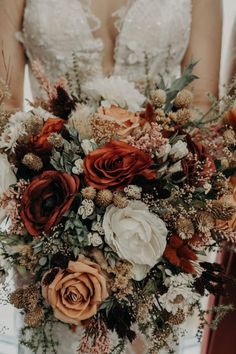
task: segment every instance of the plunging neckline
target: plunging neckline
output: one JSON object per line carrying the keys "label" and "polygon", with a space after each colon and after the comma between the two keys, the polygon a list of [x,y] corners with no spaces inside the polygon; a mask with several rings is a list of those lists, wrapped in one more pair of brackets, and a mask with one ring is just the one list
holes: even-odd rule
{"label": "plunging neckline", "polygon": [[[119,30],[115,19],[114,21],[114,25],[117,29],[118,32],[114,41],[113,52],[112,57],[113,61],[113,65],[109,73],[107,74],[103,65],[102,64],[103,55],[105,48],[105,43],[104,39],[100,36],[94,36],[94,32],[100,28],[101,24],[101,20],[97,15],[92,12],[89,0],[83,1],[84,0],[79,0],[81,7],[85,20],[85,25],[87,29],[91,43],[93,43],[96,47],[100,44],[102,47],[100,61],[100,69],[102,77],[109,77],[115,74],[117,62],[117,53],[119,48],[120,42],[124,28],[124,25],[129,15],[133,9],[138,0],[127,0],[127,3],[122,6],[110,14],[111,18],[117,17],[119,22],[121,22]],[[92,28],[89,22],[89,18],[97,24]],[[123,12],[124,14],[123,20],[121,17]]]}

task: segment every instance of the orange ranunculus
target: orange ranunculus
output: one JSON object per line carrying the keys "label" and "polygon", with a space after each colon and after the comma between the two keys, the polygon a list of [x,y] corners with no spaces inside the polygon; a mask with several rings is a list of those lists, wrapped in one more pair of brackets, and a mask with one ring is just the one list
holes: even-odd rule
{"label": "orange ranunculus", "polygon": [[130,112],[114,105],[113,104],[110,108],[106,107],[101,107],[99,108],[97,113],[100,119],[104,119],[113,122],[117,123],[117,129],[116,134],[121,137],[125,137],[131,134],[133,130],[139,127],[140,123],[140,117],[136,113]]}
{"label": "orange ranunculus", "polygon": [[[82,321],[89,319],[97,313],[100,304],[109,296],[107,290],[105,277],[102,274],[99,266],[83,256],[80,256],[78,260],[74,262],[70,261],[66,270],[59,269],[53,269],[45,274],[42,280],[42,295],[52,307],[54,311],[54,316],[61,321],[67,323],[77,325]],[[52,276],[54,270],[56,270],[54,276]]]}
{"label": "orange ranunculus", "polygon": [[185,241],[180,238],[179,236],[175,235],[173,235],[169,240],[164,253],[164,256],[169,262],[177,267],[181,268],[184,272],[189,273],[195,273],[195,270],[192,261],[196,261],[197,260],[197,256],[193,249],[188,245],[189,241],[189,240]]}
{"label": "orange ranunculus", "polygon": [[141,176],[149,180],[153,180],[156,176],[156,172],[151,169],[153,162],[149,155],[138,149],[127,144],[127,143],[120,141],[112,141],[99,148],[87,155],[84,161],[84,168],[85,180],[88,185],[100,190],[108,188],[115,190],[121,189],[130,184],[136,176]]}
{"label": "orange ranunculus", "polygon": [[59,223],[63,215],[70,207],[77,193],[80,183],[79,178],[68,174],[56,171],[46,171],[34,178],[23,194],[21,205],[21,217],[24,224],[29,233],[33,236],[37,236],[43,231],[48,232],[51,227]]}
{"label": "orange ranunculus", "polygon": [[64,126],[65,122],[65,120],[58,118],[49,118],[44,125],[40,134],[35,136],[31,136],[30,142],[35,152],[40,154],[41,153],[46,153],[51,151],[52,147],[52,146],[48,141],[49,136],[53,133],[60,133],[62,130]]}
{"label": "orange ranunculus", "polygon": [[231,125],[236,132],[236,108],[234,107],[232,108],[227,112],[226,113],[224,117],[224,119],[226,123]]}

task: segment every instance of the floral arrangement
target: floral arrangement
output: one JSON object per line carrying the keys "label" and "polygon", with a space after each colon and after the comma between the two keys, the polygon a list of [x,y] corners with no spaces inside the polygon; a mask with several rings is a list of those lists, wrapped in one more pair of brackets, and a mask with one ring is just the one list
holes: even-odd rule
{"label": "floral arrangement", "polygon": [[[233,246],[236,242],[236,234],[226,226],[236,213],[235,203],[228,197],[234,192],[228,178],[234,174],[236,164],[235,145],[235,111],[232,107],[233,96],[225,98],[221,113],[215,101],[206,123],[203,116],[200,120],[192,120],[192,93],[185,87],[195,78],[192,74],[193,65],[187,68],[182,78],[176,80],[170,88],[165,87],[163,80],[158,86],[149,82],[149,89],[143,94],[131,83],[116,77],[97,80],[83,87],[83,93],[76,96],[70,92],[70,80],[61,80],[52,86],[36,64],[34,70],[47,96],[36,100],[29,112],[5,112],[3,102],[8,90],[2,83],[0,95],[2,106],[0,128],[0,217],[5,226],[0,235],[1,257],[1,279],[3,284],[8,270],[14,267],[22,280],[22,285],[9,295],[9,301],[24,314],[25,326],[20,340],[36,354],[40,347],[43,353],[58,353],[52,327],[60,322],[75,332],[79,328],[77,354],[102,353],[123,353],[128,342],[134,341],[136,335],[146,339],[148,353],[157,353],[164,348],[172,353],[173,341],[178,341],[181,325],[197,309],[203,326],[205,322],[200,300],[204,294],[223,294],[226,284],[234,280],[227,278],[221,266],[204,260],[204,255],[214,247],[224,246],[226,240]],[[224,114],[224,124],[214,125],[214,140],[205,133],[211,131],[213,118]],[[213,309],[218,320],[231,306]],[[116,346],[110,336],[111,331],[117,334]],[[205,140],[205,147],[200,140]]]}

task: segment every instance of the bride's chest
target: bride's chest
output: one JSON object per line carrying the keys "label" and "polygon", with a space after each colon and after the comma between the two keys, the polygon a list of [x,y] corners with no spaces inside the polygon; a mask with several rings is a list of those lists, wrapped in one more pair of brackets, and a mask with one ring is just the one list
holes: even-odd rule
{"label": "bride's chest", "polygon": [[116,66],[123,65],[133,66],[144,61],[147,56],[153,65],[153,58],[159,58],[160,63],[168,57],[179,61],[188,43],[191,19],[191,0],[125,0],[113,1],[114,7],[104,7],[99,10],[99,6],[110,1],[106,0],[99,0],[96,4],[96,0],[26,0],[25,13],[23,27],[23,39],[26,50],[30,59],[40,59],[46,66],[60,61],[63,66],[71,53],[79,53],[83,56],[85,61],[97,60],[99,54],[103,53],[107,34],[110,30],[114,44],[113,52]]}

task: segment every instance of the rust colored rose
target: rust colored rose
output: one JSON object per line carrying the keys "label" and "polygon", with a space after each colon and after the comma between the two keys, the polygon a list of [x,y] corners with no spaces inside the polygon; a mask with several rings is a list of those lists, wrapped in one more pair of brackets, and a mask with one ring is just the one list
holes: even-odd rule
{"label": "rust colored rose", "polygon": [[66,270],[59,269],[51,283],[48,285],[48,278],[51,279],[50,271],[45,274],[42,281],[42,295],[52,307],[54,311],[54,316],[61,321],[67,323],[77,325],[82,321],[89,319],[96,314],[102,301],[104,301],[108,296],[106,285],[106,281],[99,266],[83,256],[82,256],[75,262],[70,261]]}
{"label": "rust colored rose", "polygon": [[77,193],[80,183],[79,178],[68,174],[55,171],[46,171],[34,178],[23,194],[21,205],[21,217],[24,224],[29,233],[33,236],[37,236],[43,231],[48,232],[50,228],[59,223],[62,217],[69,209]]}
{"label": "rust colored rose", "polygon": [[149,180],[155,179],[157,173],[151,169],[153,162],[149,155],[140,150],[121,141],[112,141],[97,149],[88,155],[86,157],[84,161],[84,168],[85,180],[87,184],[97,189],[102,190],[108,188],[115,190],[121,189],[126,186],[129,185],[136,176],[141,176]]}
{"label": "rust colored rose", "polygon": [[224,119],[226,123],[231,125],[236,132],[236,108],[233,108],[231,109],[227,112],[226,113],[224,117]]}
{"label": "rust colored rose", "polygon": [[181,163],[182,165],[183,171],[186,176],[189,183],[195,185],[200,185],[204,179],[209,178],[213,175],[216,170],[215,164],[213,159],[206,147],[199,143],[193,141],[191,137],[187,134],[186,139],[187,143],[189,152],[193,154],[193,158],[189,157],[183,159]]}
{"label": "rust colored rose", "polygon": [[64,126],[65,122],[63,119],[57,118],[49,118],[44,125],[40,134],[35,136],[31,136],[30,142],[33,147],[34,151],[37,153],[46,153],[51,151],[52,147],[52,146],[48,141],[49,136],[53,133],[60,133],[62,130]]}

